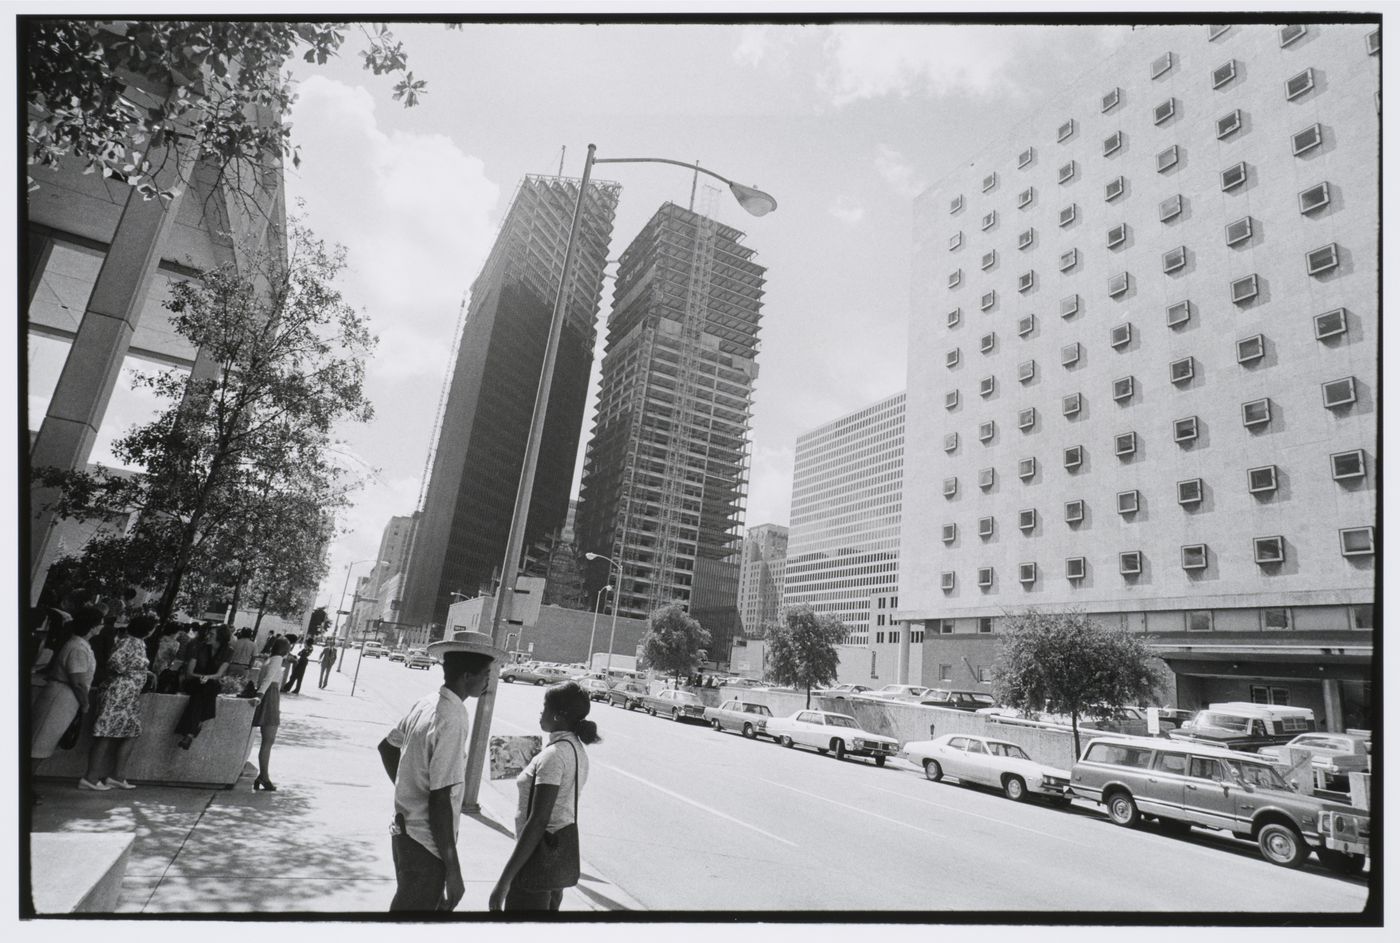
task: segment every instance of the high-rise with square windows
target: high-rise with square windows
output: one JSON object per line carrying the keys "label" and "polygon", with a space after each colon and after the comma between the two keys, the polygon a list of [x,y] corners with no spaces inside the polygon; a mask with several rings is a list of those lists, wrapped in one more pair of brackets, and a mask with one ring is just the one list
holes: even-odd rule
{"label": "high-rise with square windows", "polygon": [[[621,256],[602,370],[599,403],[585,462],[577,521],[581,548],[616,560],[621,569],[620,614],[643,619],[657,608],[678,601],[712,634],[711,658],[723,658],[739,628],[737,601],[740,542],[748,472],[748,438],[765,272],[742,241],[745,234],[703,215],[667,202],[654,215]],[[608,564],[598,561],[586,572],[589,598],[609,581]]]}
{"label": "high-rise with square windows", "polygon": [[[504,555],[569,229],[579,189],[577,180],[527,175],[520,184],[483,270],[474,282],[431,466],[431,472],[405,578],[401,622],[444,624],[454,594],[490,593]],[[589,186],[571,278],[525,534],[526,548],[564,527],[585,405],[605,263],[619,187],[595,181]]]}
{"label": "high-rise with square windows", "polygon": [[[904,483],[906,395],[903,391],[798,436],[795,452],[787,558],[784,579],[783,606],[807,604],[820,614],[835,616],[848,626],[848,645],[865,645],[872,642],[873,608],[882,608],[898,588],[900,565],[901,493]],[[882,615],[877,621],[883,627],[888,620]]]}
{"label": "high-rise with square windows", "polygon": [[1330,729],[1369,726],[1375,563],[1378,327],[1379,34],[1375,23],[1143,27],[1057,101],[918,198],[908,378],[908,443],[899,617],[925,626],[924,665],[954,665],[953,684],[974,683],[995,658],[996,627],[1007,610],[1076,607],[1144,633],[1174,671],[1178,704],[1247,700],[1308,705]]}

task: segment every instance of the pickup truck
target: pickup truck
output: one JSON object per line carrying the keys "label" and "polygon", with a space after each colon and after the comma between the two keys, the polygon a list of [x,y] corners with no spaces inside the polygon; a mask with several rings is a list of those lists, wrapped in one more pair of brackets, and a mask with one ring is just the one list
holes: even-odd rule
{"label": "pickup truck", "polygon": [[745,738],[754,739],[761,734],[766,734],[766,724],[772,717],[772,713],[766,705],[734,699],[726,701],[717,707],[705,707],[703,717],[717,731],[734,730],[740,732]]}

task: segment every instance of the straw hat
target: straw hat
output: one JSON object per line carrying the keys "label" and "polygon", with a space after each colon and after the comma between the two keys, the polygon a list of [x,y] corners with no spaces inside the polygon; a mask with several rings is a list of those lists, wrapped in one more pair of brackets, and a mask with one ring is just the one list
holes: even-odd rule
{"label": "straw hat", "polygon": [[473,631],[457,631],[451,638],[432,643],[427,646],[427,652],[430,656],[440,659],[451,653],[472,653],[486,655],[497,660],[503,660],[506,655],[504,650],[494,645],[490,636],[484,633]]}

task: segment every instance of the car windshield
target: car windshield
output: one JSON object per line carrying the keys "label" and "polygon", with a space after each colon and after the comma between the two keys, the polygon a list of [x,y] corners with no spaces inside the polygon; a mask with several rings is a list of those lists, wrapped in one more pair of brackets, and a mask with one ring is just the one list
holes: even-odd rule
{"label": "car windshield", "polygon": [[1212,711],[1201,711],[1195,717],[1193,723],[1194,727],[1212,727],[1244,733],[1248,732],[1250,727],[1249,718]]}
{"label": "car windshield", "polygon": [[1009,743],[994,741],[988,741],[987,746],[992,755],[1020,759],[1025,759],[1030,760],[1028,756],[1019,746]]}
{"label": "car windshield", "polygon": [[831,726],[835,726],[858,729],[859,728],[854,719],[843,715],[829,714],[826,717],[826,723]]}
{"label": "car windshield", "polygon": [[1285,782],[1276,770],[1271,766],[1265,764],[1231,760],[1225,760],[1227,765],[1235,776],[1243,782],[1251,785],[1283,790],[1288,788]]}

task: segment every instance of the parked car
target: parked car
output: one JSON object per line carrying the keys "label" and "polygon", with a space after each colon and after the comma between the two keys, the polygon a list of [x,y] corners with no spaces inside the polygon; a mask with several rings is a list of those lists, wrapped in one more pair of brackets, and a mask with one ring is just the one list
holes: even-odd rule
{"label": "parked car", "polygon": [[407,668],[418,668],[431,669],[436,663],[434,659],[423,649],[411,649],[405,654],[404,663]]}
{"label": "parked car", "polygon": [[362,652],[362,656],[377,658],[381,657],[386,653],[382,643],[372,641],[363,643]]}
{"label": "parked car", "polygon": [[1234,750],[1255,751],[1262,747],[1284,744],[1297,734],[1316,731],[1314,713],[1306,708],[1239,702],[1223,702],[1209,705],[1207,709],[1198,711],[1191,720],[1168,732],[1170,737],[1183,740],[1201,742]]}
{"label": "parked car", "polygon": [[870,692],[874,689],[860,684],[844,683],[830,688],[812,692],[814,696],[832,697],[853,696]]}
{"label": "parked car", "polygon": [[610,705],[622,707],[628,711],[641,706],[641,698],[647,694],[647,686],[640,681],[626,680],[612,685],[607,692],[606,699]]}
{"label": "parked car", "polygon": [[704,704],[697,695],[683,690],[667,689],[653,694],[646,694],[641,697],[641,706],[653,716],[660,715],[669,716],[673,721],[692,720],[704,721]]}
{"label": "parked car", "polygon": [[544,684],[543,666],[535,662],[524,662],[504,666],[501,670],[500,677],[503,682],[521,682],[531,684]]}
{"label": "parked car", "polygon": [[553,684],[571,680],[571,670],[557,665],[541,665],[536,667],[535,672],[538,678],[534,683],[538,685]]}
{"label": "parked car", "polygon": [[929,689],[921,686],[902,684],[887,684],[881,688],[863,693],[862,697],[911,702],[917,702],[928,693]]}
{"label": "parked car", "polygon": [[599,701],[605,700],[610,689],[609,685],[600,678],[587,677],[579,682],[580,686],[587,692],[591,700]]}
{"label": "parked car", "polygon": [[950,775],[962,783],[972,783],[999,788],[1012,801],[1024,801],[1033,796],[1047,796],[1067,802],[1064,795],[1070,779],[1069,771],[1036,762],[1017,744],[987,737],[961,734],[947,734],[931,740],[906,743],[899,756],[922,767],[928,780],[937,782]]}
{"label": "parked car", "polygon": [[717,707],[705,707],[703,716],[716,731],[733,730],[740,732],[745,738],[754,739],[759,735],[767,733],[766,724],[772,717],[771,711],[766,705],[734,699],[726,701]]}
{"label": "parked car", "polygon": [[1293,791],[1267,759],[1206,744],[1160,738],[1104,737],[1091,739],[1071,771],[1071,795],[1105,805],[1109,818],[1120,826],[1133,827],[1148,816],[1182,829],[1195,825],[1227,831],[1256,842],[1263,857],[1274,864],[1291,868],[1300,866],[1313,849],[1324,866],[1346,873],[1360,872],[1369,849],[1369,813],[1353,807]]}
{"label": "parked car", "polygon": [[893,738],[864,731],[851,715],[819,710],[799,710],[788,716],[771,718],[766,725],[768,735],[789,748],[799,745],[812,747],[822,754],[832,752],[839,761],[849,756],[873,757],[877,766],[884,766],[887,758],[895,754],[899,744]]}
{"label": "parked car", "polygon": [[971,712],[996,707],[996,700],[986,692],[976,691],[937,689],[929,689],[920,701],[921,704]]}
{"label": "parked car", "polygon": [[396,649],[388,651],[388,659],[392,662],[405,662],[406,654],[404,650]]}

